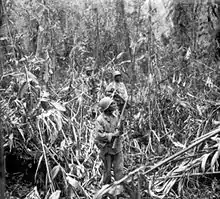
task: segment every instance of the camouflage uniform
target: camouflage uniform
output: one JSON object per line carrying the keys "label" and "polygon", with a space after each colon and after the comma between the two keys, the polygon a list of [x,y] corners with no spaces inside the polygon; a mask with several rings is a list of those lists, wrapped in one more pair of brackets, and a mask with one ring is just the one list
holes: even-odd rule
{"label": "camouflage uniform", "polygon": [[114,136],[109,142],[108,135],[112,134],[116,130],[118,121],[118,116],[115,115],[109,116],[104,113],[101,113],[97,119],[96,121],[95,136],[95,140],[96,144],[100,150],[100,156],[104,164],[104,169],[103,184],[107,184],[111,183],[111,168],[113,164],[114,177],[116,181],[123,177],[123,165],[124,167],[123,161],[122,144],[120,135],[119,137],[118,137],[116,146],[113,150]]}

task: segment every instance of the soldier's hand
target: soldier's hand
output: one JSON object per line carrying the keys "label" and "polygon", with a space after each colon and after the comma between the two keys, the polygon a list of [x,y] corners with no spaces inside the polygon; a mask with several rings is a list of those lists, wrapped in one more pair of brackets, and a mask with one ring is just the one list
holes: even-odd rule
{"label": "soldier's hand", "polygon": [[113,134],[113,137],[118,137],[120,134],[119,130],[117,128]]}
{"label": "soldier's hand", "polygon": [[113,135],[109,133],[107,138],[109,143],[110,142],[111,142]]}

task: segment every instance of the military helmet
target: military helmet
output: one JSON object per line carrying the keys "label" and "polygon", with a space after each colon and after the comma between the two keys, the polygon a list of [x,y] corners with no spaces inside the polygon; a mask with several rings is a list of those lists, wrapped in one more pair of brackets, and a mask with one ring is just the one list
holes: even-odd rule
{"label": "military helmet", "polygon": [[109,108],[109,107],[113,101],[114,100],[109,97],[105,97],[100,100],[99,105],[102,111],[104,111]]}
{"label": "military helmet", "polygon": [[114,71],[113,76],[113,77],[121,75],[121,72],[119,71]]}

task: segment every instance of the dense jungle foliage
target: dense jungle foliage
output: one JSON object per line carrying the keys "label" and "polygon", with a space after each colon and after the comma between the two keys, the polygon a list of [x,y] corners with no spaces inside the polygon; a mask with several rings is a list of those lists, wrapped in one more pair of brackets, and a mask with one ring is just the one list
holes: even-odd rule
{"label": "dense jungle foliage", "polygon": [[[2,146],[4,154],[0,161],[0,197],[5,189],[6,198],[46,199],[73,198],[88,198],[101,199],[105,193],[111,199],[121,192],[118,185],[126,181],[127,185],[123,198],[164,198],[168,199],[175,198],[220,198],[219,180],[220,126],[220,0],[63,0],[0,0],[0,129]],[[99,113],[98,102],[104,95],[105,88],[112,79],[111,73],[115,70],[121,70],[129,95],[129,108],[126,113],[126,122],[124,135],[125,177],[120,181],[101,187],[102,164],[98,156],[98,150],[93,141],[94,121]],[[92,67],[93,71],[91,78],[86,76],[86,67]]]}

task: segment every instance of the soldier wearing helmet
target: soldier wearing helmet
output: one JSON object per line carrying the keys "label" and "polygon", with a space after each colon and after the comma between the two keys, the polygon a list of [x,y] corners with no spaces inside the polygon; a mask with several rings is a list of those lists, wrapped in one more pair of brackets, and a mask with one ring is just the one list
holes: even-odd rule
{"label": "soldier wearing helmet", "polygon": [[113,74],[114,81],[109,84],[106,89],[106,95],[112,97],[116,101],[119,108],[120,113],[122,109],[125,102],[126,100],[127,102],[128,98],[127,90],[123,82],[122,81],[122,76],[120,71],[115,71]]}
{"label": "soldier wearing helmet", "polygon": [[[115,180],[120,180],[123,176],[123,159],[122,148],[121,137],[117,128],[118,122],[118,116],[114,113],[117,107],[116,102],[115,104],[114,100],[109,97],[104,97],[104,98],[100,100],[99,105],[101,109],[101,113],[98,117],[95,123],[95,143],[99,149],[100,151],[100,156],[103,162],[104,167],[103,178],[103,184],[107,184],[111,183],[111,169],[113,166],[114,176]],[[114,139],[116,138],[118,139],[118,143],[115,149],[113,146],[114,140]]]}

